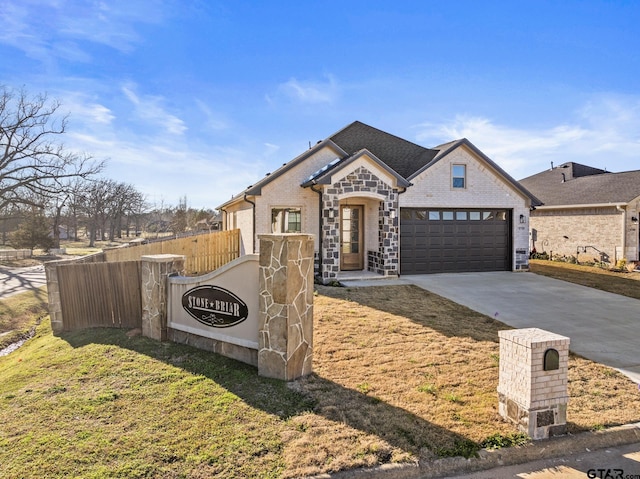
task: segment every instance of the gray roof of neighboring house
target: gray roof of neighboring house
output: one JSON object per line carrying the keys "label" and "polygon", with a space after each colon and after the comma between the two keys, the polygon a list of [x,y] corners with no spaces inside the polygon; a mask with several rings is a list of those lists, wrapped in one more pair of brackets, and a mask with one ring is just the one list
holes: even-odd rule
{"label": "gray roof of neighboring house", "polygon": [[545,206],[553,206],[599,204],[614,204],[627,203],[640,195],[640,170],[617,173],[608,172],[604,170],[573,162],[569,162],[520,180],[521,184],[541,200]]}

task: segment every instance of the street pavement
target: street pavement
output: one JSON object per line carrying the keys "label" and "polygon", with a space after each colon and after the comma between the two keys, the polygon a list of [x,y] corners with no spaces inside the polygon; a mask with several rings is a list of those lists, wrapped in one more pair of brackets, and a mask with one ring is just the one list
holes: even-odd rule
{"label": "street pavement", "polygon": [[535,327],[569,337],[571,351],[592,360],[613,367],[640,385],[640,300],[610,293],[528,272],[486,272],[403,276],[398,279],[383,280],[343,281],[344,286],[372,286],[388,284],[413,284],[496,319],[514,328],[528,328]]}
{"label": "street pavement", "polygon": [[46,285],[45,269],[43,265],[21,268],[14,268],[0,267],[0,300],[12,295],[37,288]]}
{"label": "street pavement", "polygon": [[542,459],[524,464],[501,467],[479,472],[462,475],[450,476],[450,479],[508,479],[512,478],[525,479],[582,479],[587,478],[640,479],[640,442],[627,445],[596,450],[587,449],[580,453],[559,458],[549,459]]}

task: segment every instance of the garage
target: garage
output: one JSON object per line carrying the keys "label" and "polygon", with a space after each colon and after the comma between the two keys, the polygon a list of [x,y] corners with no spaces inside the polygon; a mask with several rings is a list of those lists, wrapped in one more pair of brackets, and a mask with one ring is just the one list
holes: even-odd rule
{"label": "garage", "polygon": [[511,209],[470,209],[402,208],[400,226],[400,258],[401,274],[449,273],[458,272],[511,271]]}

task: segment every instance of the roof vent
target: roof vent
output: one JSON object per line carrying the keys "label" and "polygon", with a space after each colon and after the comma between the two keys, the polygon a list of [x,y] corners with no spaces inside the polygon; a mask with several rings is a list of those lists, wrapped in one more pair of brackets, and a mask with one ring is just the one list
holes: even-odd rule
{"label": "roof vent", "polygon": [[562,175],[562,183],[566,182],[566,180],[565,173],[561,173]]}

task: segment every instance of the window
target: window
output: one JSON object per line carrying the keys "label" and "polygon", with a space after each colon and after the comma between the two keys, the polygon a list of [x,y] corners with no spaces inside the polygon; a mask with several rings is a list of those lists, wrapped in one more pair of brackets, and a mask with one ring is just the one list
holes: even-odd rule
{"label": "window", "polygon": [[297,233],[301,232],[301,208],[272,208],[272,233]]}
{"label": "window", "polygon": [[462,189],[466,188],[466,165],[452,165],[452,187],[458,189]]}

